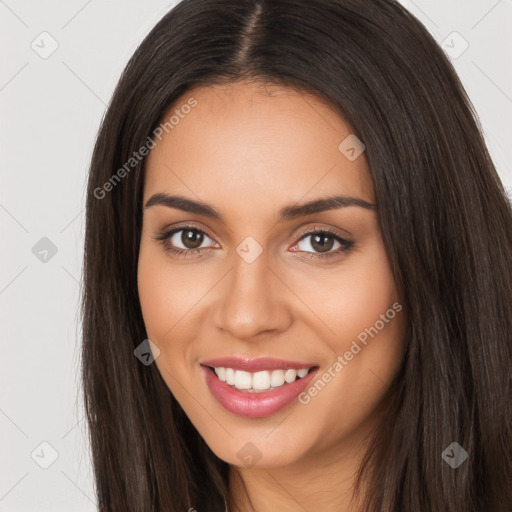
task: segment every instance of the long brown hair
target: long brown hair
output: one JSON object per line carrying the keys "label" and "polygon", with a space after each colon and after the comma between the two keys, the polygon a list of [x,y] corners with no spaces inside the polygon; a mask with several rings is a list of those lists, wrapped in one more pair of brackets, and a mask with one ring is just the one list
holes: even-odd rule
{"label": "long brown hair", "polygon": [[[126,65],[101,125],[91,163],[87,197],[84,265],[82,378],[99,510],[112,512],[175,511],[223,512],[228,496],[228,464],[214,455],[173,397],[154,364],[145,367],[134,355],[134,349],[147,338],[137,291],[137,263],[142,221],[141,194],[144,159],[129,161],[148,140],[171,105],[191,87],[246,79],[279,84],[318,95],[345,119],[365,145],[385,247],[409,319],[406,355],[392,389],[389,411],[358,475],[370,477],[365,510],[373,512],[484,512],[512,510],[512,405],[511,384],[512,350],[512,210],[485,145],[477,115],[449,60],[419,21],[393,0],[183,0],[156,25]],[[454,440],[468,452],[468,460],[455,470],[442,460],[441,454]]]}

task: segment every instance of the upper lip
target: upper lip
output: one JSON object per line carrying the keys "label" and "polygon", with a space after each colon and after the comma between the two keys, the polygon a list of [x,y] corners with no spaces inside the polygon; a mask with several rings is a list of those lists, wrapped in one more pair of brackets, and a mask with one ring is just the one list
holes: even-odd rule
{"label": "upper lip", "polygon": [[200,361],[200,364],[212,367],[220,367],[229,368],[251,372],[282,369],[308,369],[317,365],[313,363],[305,363],[267,357],[263,357],[254,359],[236,357],[230,356],[232,357],[227,357],[211,359]]}

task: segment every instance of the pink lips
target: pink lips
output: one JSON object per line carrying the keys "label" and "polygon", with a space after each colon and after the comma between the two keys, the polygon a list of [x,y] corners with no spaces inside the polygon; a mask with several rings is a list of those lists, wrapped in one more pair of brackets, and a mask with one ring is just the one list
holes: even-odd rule
{"label": "pink lips", "polygon": [[254,359],[247,359],[235,357],[225,357],[201,361],[200,363],[206,366],[232,368],[236,370],[242,370],[250,372],[254,372],[266,370],[289,369],[300,369],[312,367],[316,365],[312,363],[303,363],[272,358],[267,357]]}
{"label": "pink lips", "polygon": [[[275,359],[271,358],[247,359],[230,357],[201,361],[201,368],[207,384],[212,394],[225,409],[234,414],[246,417],[255,418],[268,416],[275,413],[288,405],[302,392],[309,386],[318,370],[317,365]],[[291,383],[286,383],[277,389],[255,393],[239,390],[220,380],[209,367],[225,367],[252,372],[267,370],[313,368],[307,375]]]}

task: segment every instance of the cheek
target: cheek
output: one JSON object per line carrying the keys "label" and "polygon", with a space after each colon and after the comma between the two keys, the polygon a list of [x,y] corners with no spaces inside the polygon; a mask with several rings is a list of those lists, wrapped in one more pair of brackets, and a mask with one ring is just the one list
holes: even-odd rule
{"label": "cheek", "polygon": [[299,294],[308,298],[308,304],[317,315],[317,319],[329,330],[322,329],[326,334],[326,342],[338,353],[343,353],[354,338],[372,326],[399,300],[394,280],[383,245],[379,240],[353,254],[338,266],[326,273],[314,282],[309,279],[302,280],[302,288],[297,289]]}
{"label": "cheek", "polygon": [[172,284],[172,277],[165,272],[165,267],[158,264],[158,258],[155,260],[150,251],[144,251],[141,247],[141,253],[139,257],[138,272],[138,284],[139,298],[148,336],[150,339],[161,340],[165,337],[165,333],[172,327],[172,317],[178,302],[171,291],[175,289],[176,283]]}
{"label": "cheek", "polygon": [[379,405],[397,372],[402,359],[404,346],[405,318],[384,248],[379,244],[362,252],[331,273],[329,280],[316,287],[308,285],[311,308],[316,308],[323,324],[328,326],[330,332],[323,338],[329,354],[325,362],[325,366],[303,400],[311,415],[317,418],[319,422],[331,426],[334,437],[341,432],[347,433],[357,428]]}
{"label": "cheek", "polygon": [[189,359],[188,355],[187,341],[190,331],[183,331],[190,316],[194,314],[193,305],[199,300],[194,296],[198,294],[191,285],[187,286],[187,281],[191,278],[185,271],[177,272],[174,266],[170,265],[166,253],[158,247],[152,247],[150,243],[146,244],[141,243],[138,266],[138,289],[143,318],[148,338],[157,346],[160,352],[155,363],[170,390],[182,403],[186,403],[188,397],[180,395],[181,386],[178,384],[187,378],[188,367],[183,362]]}
{"label": "cheek", "polygon": [[[171,271],[172,267],[165,262],[158,250],[151,247],[148,248],[141,244],[138,267],[138,289],[143,318],[148,338],[159,348],[160,354],[155,362],[165,380],[169,379],[168,371],[174,376],[175,370],[168,363],[175,359],[174,354],[181,349],[176,342],[170,343],[171,338],[179,341],[180,337],[176,335],[179,327],[179,318],[185,314],[181,310],[187,301],[186,290],[179,281],[179,277]],[[181,289],[185,292],[177,292]],[[168,382],[169,387],[172,382]]]}
{"label": "cheek", "polygon": [[341,335],[341,339],[354,338],[371,327],[380,320],[398,299],[394,280],[384,254],[377,254],[375,258],[362,262],[345,277],[339,288],[343,289],[342,295],[343,299],[341,306],[336,312],[332,309],[333,322],[336,322],[336,328]]}
{"label": "cheek", "polygon": [[140,249],[138,265],[138,286],[139,298],[148,336],[162,342],[172,336],[180,321],[193,307],[204,293],[203,287],[197,286],[200,277],[192,272],[192,267],[180,267],[169,264],[169,256],[159,247],[153,247],[149,241],[142,240]]}
{"label": "cheek", "polygon": [[209,293],[219,279],[217,274],[207,264],[200,268],[194,264],[178,264],[159,246],[151,243],[151,239],[142,239],[139,253],[138,270],[138,290],[143,318],[148,338],[159,348],[160,354],[155,363],[172,391],[179,393],[179,385],[176,389],[175,378],[182,382],[189,378],[189,372],[193,372],[198,356],[198,344],[193,341],[207,338],[200,332],[207,323],[208,308],[204,305],[209,301]]}

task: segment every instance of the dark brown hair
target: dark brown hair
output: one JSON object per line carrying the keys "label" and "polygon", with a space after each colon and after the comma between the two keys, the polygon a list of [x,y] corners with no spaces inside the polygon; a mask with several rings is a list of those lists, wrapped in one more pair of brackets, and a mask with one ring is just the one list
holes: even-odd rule
{"label": "dark brown hair", "polygon": [[[82,375],[99,510],[104,511],[176,511],[223,512],[228,495],[228,464],[214,455],[173,397],[155,365],[145,366],[134,356],[134,349],[147,337],[137,292],[137,264],[141,230],[143,159],[108,189],[104,186],[147,140],[171,105],[191,87],[248,80],[274,83],[318,95],[343,117],[365,145],[383,238],[399,292],[408,315],[407,349],[403,363],[391,390],[389,412],[370,448],[359,476],[371,479],[365,499],[367,512],[484,512],[512,510],[511,364],[512,360],[512,210],[485,145],[476,113],[449,60],[419,21],[393,0],[183,0],[156,25],[126,65],[104,118],[94,150],[88,185],[84,263]],[[468,460],[454,471],[440,455],[455,440],[470,454]]]}

